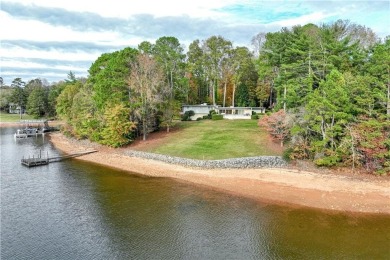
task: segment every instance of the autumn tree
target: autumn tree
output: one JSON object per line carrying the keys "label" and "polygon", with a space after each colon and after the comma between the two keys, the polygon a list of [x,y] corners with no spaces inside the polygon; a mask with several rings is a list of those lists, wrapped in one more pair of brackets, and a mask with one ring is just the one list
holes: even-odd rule
{"label": "autumn tree", "polygon": [[[107,138],[103,135],[103,131],[107,124],[109,124],[109,121],[105,119],[100,111],[98,110],[93,98],[93,89],[90,84],[86,83],[81,86],[73,97],[72,107],[69,112],[71,116],[71,122],[70,122],[73,127],[73,134],[78,138],[83,139],[87,138],[93,141],[97,142],[101,142],[101,140],[107,140]],[[113,106],[105,106],[104,112],[105,112]],[[106,142],[107,145],[111,145],[107,141]]]}
{"label": "autumn tree", "polygon": [[131,67],[131,72],[127,81],[130,92],[130,102],[133,114],[140,124],[141,131],[143,136],[143,140],[146,140],[147,134],[151,131],[156,119],[156,114],[159,102],[160,102],[162,97],[160,91],[162,85],[164,81],[164,74],[160,67],[152,57],[141,53],[130,65]]}
{"label": "autumn tree", "polygon": [[351,132],[355,138],[355,149],[361,165],[363,165],[366,170],[370,172],[374,172],[380,174],[390,174],[390,122],[385,119],[370,119],[366,117],[362,117],[359,123],[354,124],[351,128]]}
{"label": "autumn tree", "polygon": [[222,59],[221,64],[221,80],[223,84],[223,95],[222,106],[224,107],[226,106],[227,92],[227,88],[233,77],[234,73],[234,63],[233,56],[232,58],[233,52],[229,50],[226,56]]}
{"label": "autumn tree", "polygon": [[110,103],[105,110],[103,117],[105,124],[101,134],[102,138],[101,143],[114,147],[119,147],[124,145],[130,143],[133,139],[132,133],[136,126],[135,122],[129,121],[130,108],[121,103],[115,104]]}
{"label": "autumn tree", "polygon": [[232,53],[233,74],[232,79],[233,83],[232,98],[232,106],[250,106],[255,106],[256,92],[256,88],[258,77],[252,55],[248,48],[244,47],[237,47],[232,50]]}
{"label": "autumn tree", "polygon": [[154,58],[163,71],[165,75],[166,84],[163,84],[160,93],[162,100],[160,104],[160,117],[162,125],[166,126],[168,132],[173,123],[174,116],[179,114],[180,105],[180,101],[183,101],[187,97],[188,87],[185,76],[184,65],[185,54],[183,52],[183,48],[177,38],[173,37],[160,37],[152,47],[152,53]]}
{"label": "autumn tree", "polygon": [[290,135],[290,130],[292,125],[292,121],[290,116],[283,110],[279,110],[279,111],[274,113],[270,115],[265,115],[259,120],[258,124],[260,127],[264,127],[266,129],[273,139],[279,141],[281,146],[283,147],[285,141],[289,139]]}
{"label": "autumn tree", "polygon": [[217,92],[218,84],[220,80],[221,70],[222,72],[222,62],[228,54],[232,47],[232,42],[226,39],[221,36],[212,36],[204,41],[202,45],[203,55],[203,61],[207,69],[206,71],[209,83],[211,98],[213,105],[216,105],[217,97]]}
{"label": "autumn tree", "polygon": [[209,97],[210,95],[210,89],[208,88],[208,84],[207,67],[204,61],[204,54],[199,40],[195,40],[189,45],[189,49],[187,53],[187,67],[188,73],[189,83],[191,90],[190,97],[189,99],[195,103],[202,103],[210,101]]}
{"label": "autumn tree", "polygon": [[77,82],[74,84],[70,84],[66,85],[66,86],[56,100],[57,105],[56,106],[56,111],[60,119],[70,122],[71,122],[73,118],[72,115],[72,107],[74,102],[74,98],[80,90],[82,86],[81,82]]}

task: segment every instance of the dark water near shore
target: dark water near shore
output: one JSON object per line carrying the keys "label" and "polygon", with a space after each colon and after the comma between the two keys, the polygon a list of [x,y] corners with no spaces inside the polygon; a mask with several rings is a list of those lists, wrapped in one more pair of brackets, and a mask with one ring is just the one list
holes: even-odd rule
{"label": "dark water near shore", "polygon": [[61,154],[47,140],[40,137],[17,141],[13,139],[14,128],[1,128],[1,259],[276,259],[390,259],[390,216],[362,215],[351,215],[313,210],[284,207],[264,204],[166,178],[149,178],[75,160],[66,161],[29,169],[20,165],[20,158],[42,151],[51,155]]}

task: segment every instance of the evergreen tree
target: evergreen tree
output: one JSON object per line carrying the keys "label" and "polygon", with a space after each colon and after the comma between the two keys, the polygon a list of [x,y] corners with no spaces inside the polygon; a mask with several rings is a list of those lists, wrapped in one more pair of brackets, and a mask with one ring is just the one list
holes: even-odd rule
{"label": "evergreen tree", "polygon": [[22,113],[26,106],[27,103],[28,93],[24,90],[25,82],[23,82],[21,78],[15,78],[12,82],[11,87],[13,90],[13,91],[9,99],[9,101],[13,103],[18,105],[20,110],[19,109],[20,115],[20,119],[22,119]]}
{"label": "evergreen tree", "polygon": [[129,92],[126,81],[130,71],[130,65],[135,59],[138,53],[137,50],[130,48],[125,48],[125,49],[111,53],[107,53],[100,56],[92,65],[89,71],[90,75],[88,79],[88,83],[91,83],[93,87],[93,95],[96,105],[99,110],[103,111],[107,102],[125,102],[129,100]]}
{"label": "evergreen tree", "polygon": [[37,118],[44,116],[47,110],[47,93],[43,87],[37,87],[32,90],[32,91],[29,96],[27,102],[27,113]]}
{"label": "evergreen tree", "polygon": [[372,52],[370,59],[366,69],[376,80],[374,84],[378,109],[382,110],[386,114],[389,119],[390,117],[390,36],[386,38],[384,43],[378,43],[373,47]]}

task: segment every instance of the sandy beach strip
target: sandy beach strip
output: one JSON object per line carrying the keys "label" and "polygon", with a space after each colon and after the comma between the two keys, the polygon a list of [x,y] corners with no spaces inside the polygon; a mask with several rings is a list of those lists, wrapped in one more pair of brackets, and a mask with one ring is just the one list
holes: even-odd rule
{"label": "sandy beach strip", "polygon": [[56,148],[66,153],[97,148],[98,152],[82,156],[76,159],[95,163],[134,173],[157,177],[166,177],[206,186],[218,190],[268,203],[287,204],[293,206],[301,206],[329,210],[358,213],[369,213],[390,214],[390,180],[386,178],[368,179],[351,177],[343,175],[325,174],[288,169],[197,169],[165,163],[158,161],[126,156],[123,149],[114,149],[76,141],[65,137],[60,133],[50,133],[50,140]]}

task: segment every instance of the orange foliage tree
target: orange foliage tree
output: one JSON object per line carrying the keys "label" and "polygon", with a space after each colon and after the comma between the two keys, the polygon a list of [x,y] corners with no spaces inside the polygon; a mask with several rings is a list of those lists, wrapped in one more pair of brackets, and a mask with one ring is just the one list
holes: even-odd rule
{"label": "orange foliage tree", "polygon": [[283,147],[284,143],[290,136],[290,131],[292,124],[291,118],[286,114],[284,110],[279,110],[279,111],[270,115],[265,115],[259,120],[258,124],[260,127],[264,127],[267,130],[274,140],[280,141],[280,145]]}

